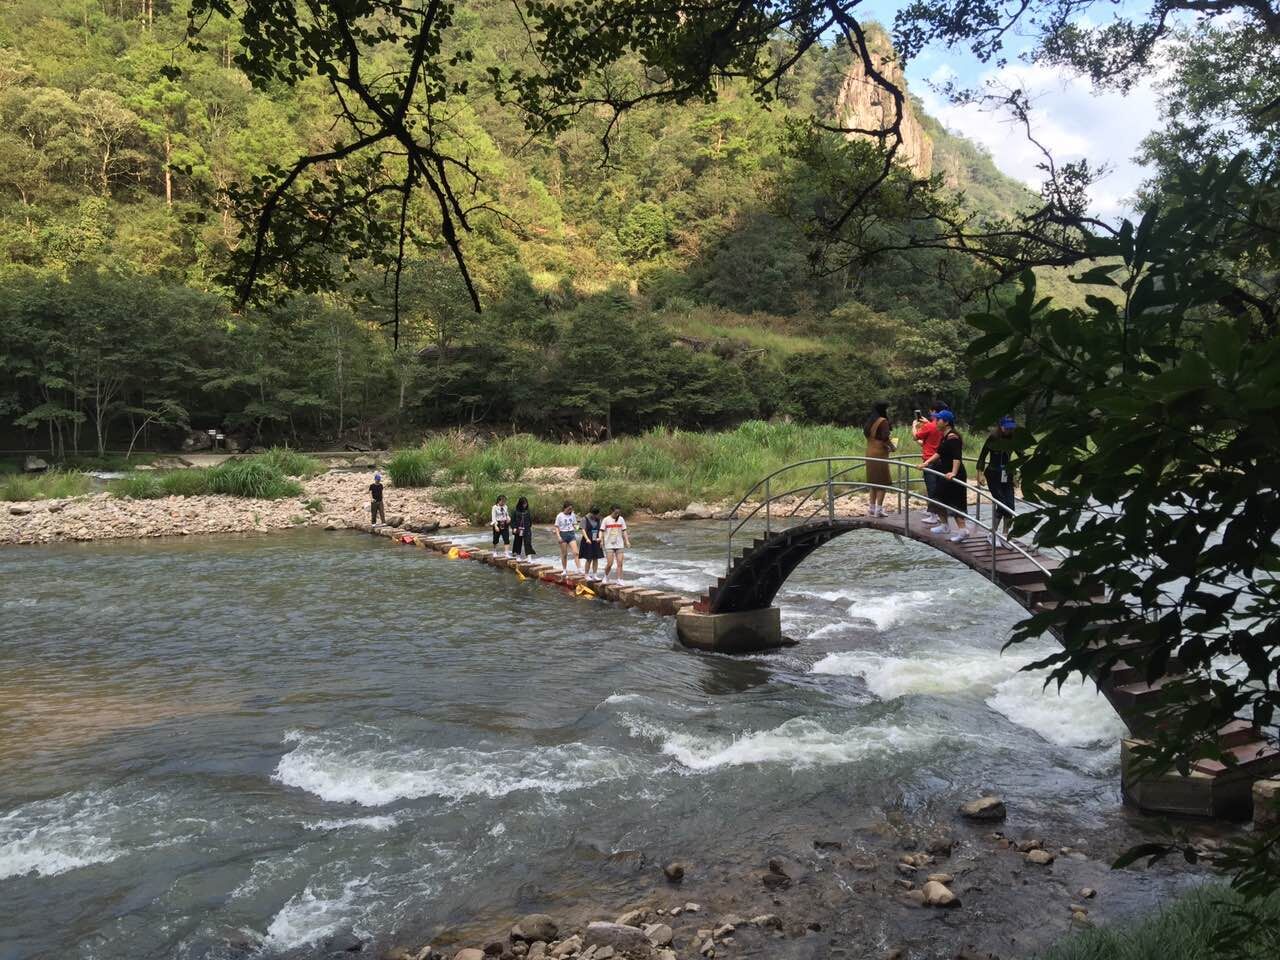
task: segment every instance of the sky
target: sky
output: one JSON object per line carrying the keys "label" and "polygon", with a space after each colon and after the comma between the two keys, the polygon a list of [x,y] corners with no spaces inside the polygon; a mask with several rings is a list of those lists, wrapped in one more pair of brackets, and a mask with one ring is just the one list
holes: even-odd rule
{"label": "sky", "polygon": [[[1039,150],[1026,139],[1024,128],[1007,115],[973,105],[957,106],[936,88],[951,79],[959,86],[1002,93],[1021,88],[1030,96],[1032,131],[1058,162],[1088,158],[1092,166],[1106,165],[1107,172],[1091,190],[1092,213],[1110,219],[1132,215],[1132,198],[1148,173],[1134,160],[1140,142],[1159,120],[1157,92],[1148,79],[1125,94],[1095,90],[1089,81],[1065,71],[1024,61],[1012,54],[1026,50],[1026,41],[1013,36],[1007,65],[982,64],[966,49],[927,48],[906,67],[910,91],[921,98],[928,113],[957,133],[985,147],[1002,171],[1038,192],[1045,176],[1036,166],[1043,161]],[[903,0],[872,0],[860,8],[887,26]]]}

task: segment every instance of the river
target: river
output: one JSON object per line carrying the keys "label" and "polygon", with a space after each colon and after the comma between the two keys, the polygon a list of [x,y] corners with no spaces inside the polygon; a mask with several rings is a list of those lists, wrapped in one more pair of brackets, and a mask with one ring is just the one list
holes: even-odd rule
{"label": "river", "polygon": [[[97,958],[271,956],[317,947],[339,933],[379,939],[400,931],[417,935],[575,902],[623,903],[652,883],[653,865],[678,856],[705,873],[759,860],[762,851],[806,844],[814,832],[870,823],[892,811],[947,818],[957,801],[997,788],[1021,817],[1073,837],[1112,830],[1126,819],[1118,800],[1118,720],[1094,691],[1070,686],[1059,696],[1017,668],[1051,646],[1000,655],[1020,608],[980,577],[920,545],[865,531],[844,536],[808,559],[780,595],[785,632],[802,643],[778,654],[739,659],[688,652],[674,644],[672,621],[584,599],[474,563],[456,562],[361,534],[300,531],[286,534],[23,548],[0,552],[0,949],[3,960],[49,956]],[[640,583],[697,593],[723,564],[719,524],[636,524],[628,568]]]}

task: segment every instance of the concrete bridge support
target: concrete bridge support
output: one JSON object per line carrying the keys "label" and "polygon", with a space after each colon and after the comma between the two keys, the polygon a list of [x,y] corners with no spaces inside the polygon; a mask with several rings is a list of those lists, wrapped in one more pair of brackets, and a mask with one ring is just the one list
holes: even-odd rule
{"label": "concrete bridge support", "polygon": [[784,645],[781,631],[779,607],[771,606],[759,609],[725,613],[699,613],[688,607],[676,613],[677,635],[684,645],[708,651],[733,654],[743,654],[775,649]]}

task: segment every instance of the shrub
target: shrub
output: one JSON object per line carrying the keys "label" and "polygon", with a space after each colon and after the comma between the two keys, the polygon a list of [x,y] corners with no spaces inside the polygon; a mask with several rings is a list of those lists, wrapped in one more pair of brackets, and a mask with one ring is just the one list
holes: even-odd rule
{"label": "shrub", "polygon": [[302,487],[298,482],[286,477],[269,463],[259,458],[244,460],[229,460],[208,470],[208,488],[211,493],[258,499],[279,499],[302,494]]}
{"label": "shrub", "polygon": [[608,470],[597,458],[591,457],[579,467],[577,475],[581,480],[598,481],[605,479],[608,475]]}
{"label": "shrub", "polygon": [[267,453],[259,455],[260,459],[273,467],[286,477],[293,477],[310,478],[324,471],[324,466],[319,460],[287,447],[272,447]]}
{"label": "shrub", "polygon": [[38,474],[15,474],[0,478],[0,501],[7,502],[48,499],[60,499],[84,495],[90,491],[90,478],[85,474],[75,471],[53,470]]}
{"label": "shrub", "polygon": [[208,471],[202,468],[193,468],[168,471],[159,476],[159,482],[166,495],[175,496],[193,496],[204,495],[210,492],[209,486]]}
{"label": "shrub", "polygon": [[167,495],[163,488],[159,477],[152,473],[144,472],[132,472],[123,477],[112,480],[108,483],[108,491],[115,497],[130,497],[134,499],[157,499]]}
{"label": "shrub", "polygon": [[425,487],[430,486],[436,465],[432,452],[425,448],[396,451],[388,461],[386,471],[393,484],[398,487]]}

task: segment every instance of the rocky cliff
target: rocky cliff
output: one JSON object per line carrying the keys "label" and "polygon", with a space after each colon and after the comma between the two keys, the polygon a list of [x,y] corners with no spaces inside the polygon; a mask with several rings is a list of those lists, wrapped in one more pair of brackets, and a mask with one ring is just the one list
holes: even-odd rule
{"label": "rocky cliff", "polygon": [[[890,127],[895,115],[894,97],[867,74],[860,59],[855,57],[844,77],[836,100],[836,118],[840,125],[849,128],[873,129]],[[868,39],[876,69],[889,81],[904,92],[904,112],[901,127],[903,142],[898,151],[898,159],[919,176],[927,176],[932,172],[934,145],[916,115],[910,98],[906,96],[906,81],[898,59],[887,39],[879,34],[869,34]],[[862,135],[849,133],[850,138]]]}

